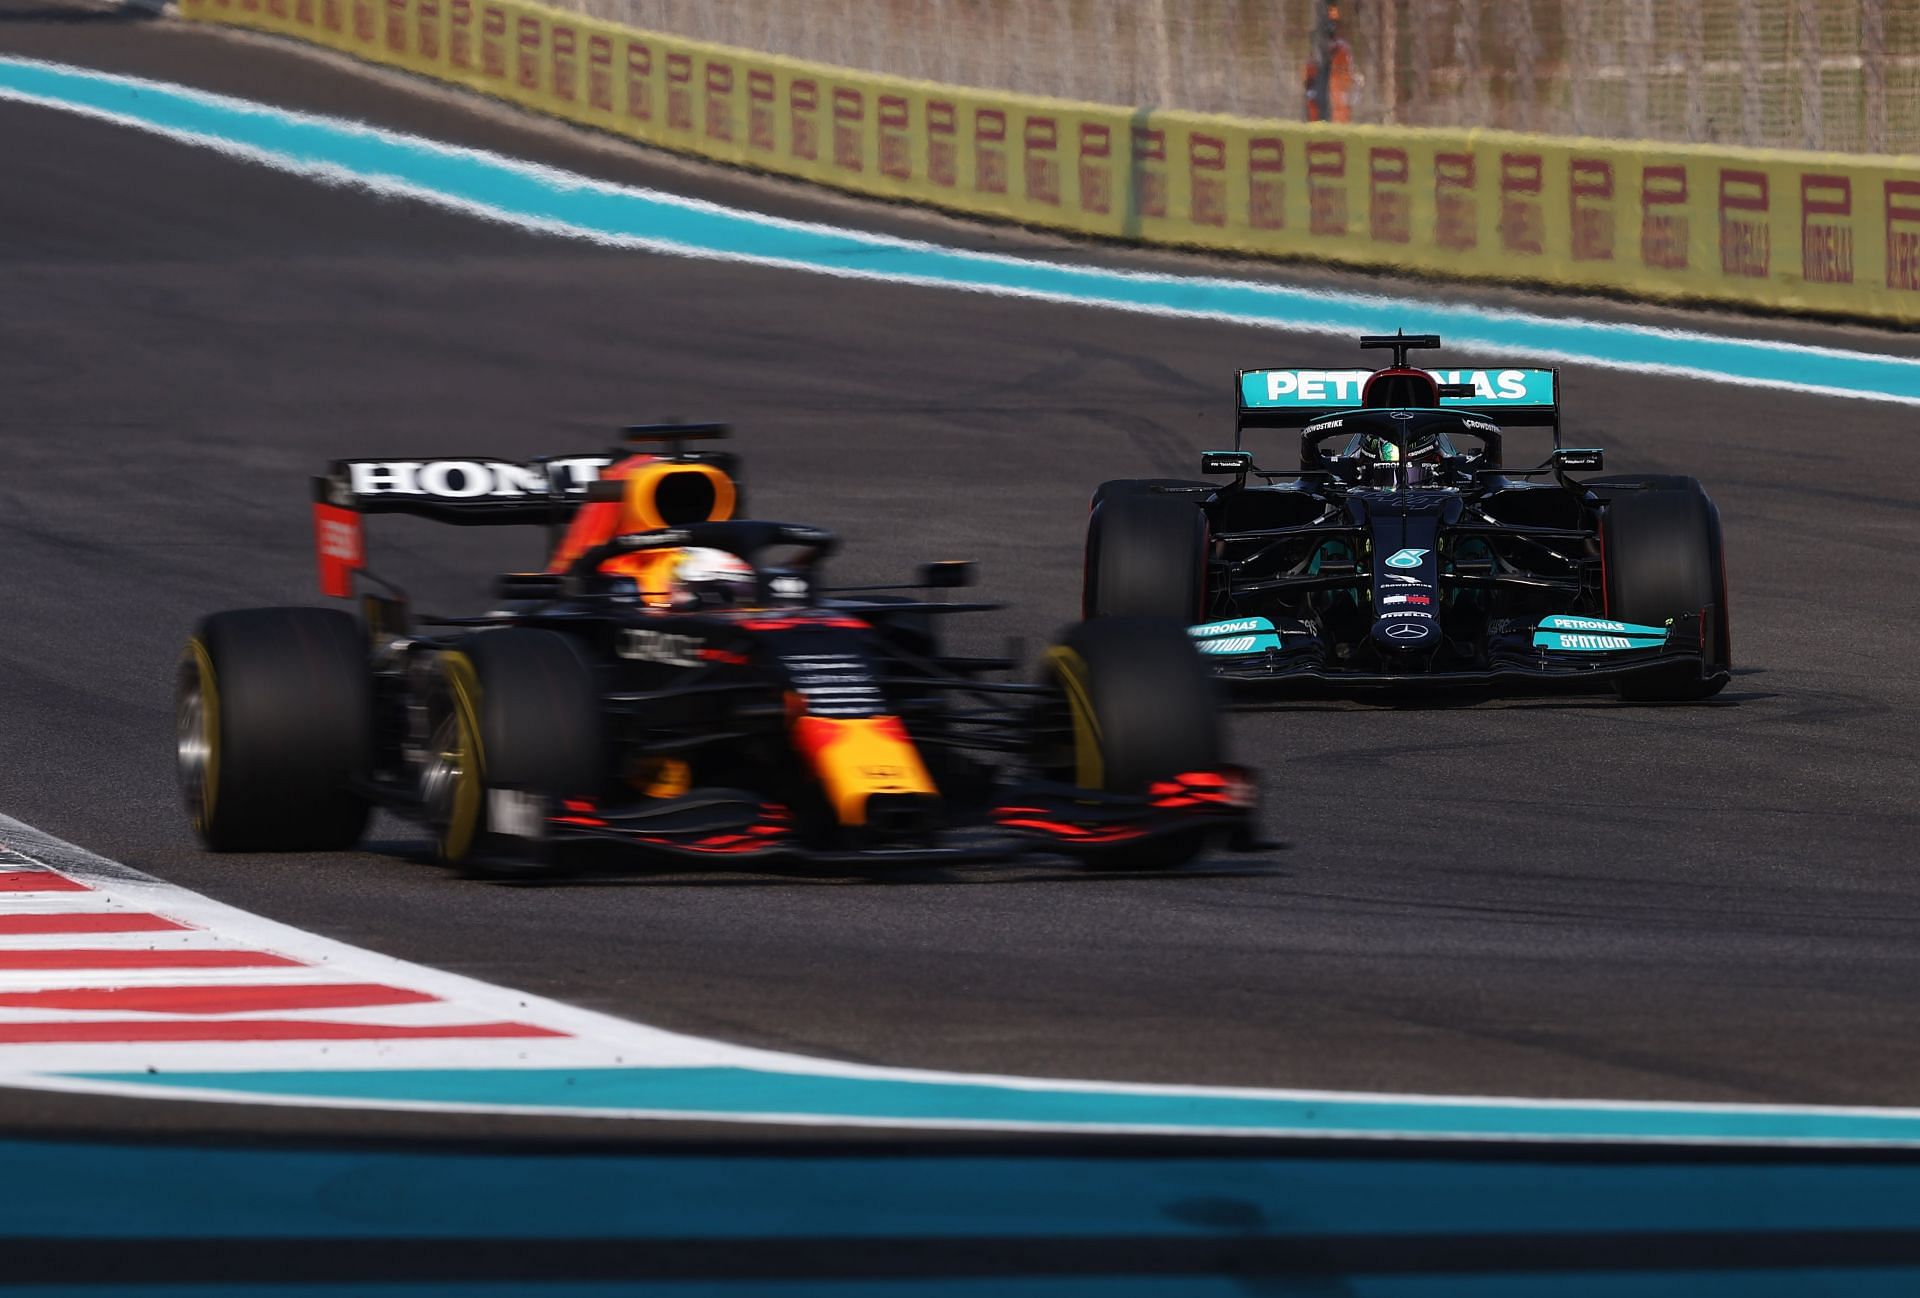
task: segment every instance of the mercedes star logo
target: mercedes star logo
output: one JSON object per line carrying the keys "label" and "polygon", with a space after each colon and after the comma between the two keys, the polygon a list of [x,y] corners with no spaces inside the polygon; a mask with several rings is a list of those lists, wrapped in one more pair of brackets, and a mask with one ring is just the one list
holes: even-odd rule
{"label": "mercedes star logo", "polygon": [[1422,623],[1402,622],[1391,624],[1385,628],[1386,634],[1391,638],[1407,640],[1424,638],[1428,633],[1429,628]]}

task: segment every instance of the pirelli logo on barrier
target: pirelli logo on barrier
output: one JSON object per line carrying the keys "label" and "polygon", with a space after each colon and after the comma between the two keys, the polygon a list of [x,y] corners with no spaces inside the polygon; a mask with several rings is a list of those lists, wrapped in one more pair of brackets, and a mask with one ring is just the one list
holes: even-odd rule
{"label": "pirelli logo on barrier", "polygon": [[884,175],[897,180],[910,180],[913,174],[912,161],[911,106],[907,98],[899,95],[881,95],[876,102],[876,123],[878,134],[878,170]]}
{"label": "pirelli logo on barrier", "polygon": [[1500,162],[1500,202],[1498,227],[1503,252],[1538,255],[1544,252],[1546,223],[1543,207],[1544,167],[1542,156],[1536,153],[1503,153]]}
{"label": "pirelli logo on barrier", "polygon": [[1368,153],[1369,207],[1369,235],[1374,242],[1405,244],[1411,241],[1411,167],[1407,151],[1401,148],[1373,147]]}
{"label": "pirelli logo on barrier", "polygon": [[549,84],[555,97],[569,104],[577,102],[579,98],[578,35],[571,25],[556,22],[550,32]]}
{"label": "pirelli logo on barrier", "polygon": [[1885,287],[1891,290],[1920,293],[1920,180],[1906,181],[1890,180],[1885,182]]}
{"label": "pirelli logo on barrier", "polygon": [[419,58],[423,61],[432,64],[440,62],[443,56],[441,24],[441,0],[416,0],[414,7],[414,41]]}
{"label": "pirelli logo on barrier", "polygon": [[351,10],[352,24],[352,37],[354,41],[364,46],[374,45],[377,25],[376,8],[377,0],[352,0]]}
{"label": "pirelli logo on barrier", "polygon": [[540,90],[541,51],[543,44],[543,25],[540,19],[524,14],[516,22],[515,83],[523,92],[535,93]]}
{"label": "pirelli logo on barrier", "polygon": [[758,152],[773,152],[777,147],[777,85],[773,72],[757,68],[749,70],[747,83],[748,145]]}
{"label": "pirelli logo on barrier", "polygon": [[865,97],[860,91],[849,87],[835,86],[832,97],[833,141],[833,162],[840,170],[857,173],[864,170]]}
{"label": "pirelli logo on barrier", "polygon": [[311,29],[316,24],[317,16],[317,6],[314,0],[295,0],[293,8],[293,21],[302,27]]}
{"label": "pirelli logo on barrier", "polygon": [[1050,116],[1029,116],[1022,126],[1022,167],[1025,197],[1028,201],[1056,207],[1061,204],[1061,183],[1058,118]]}
{"label": "pirelli logo on barrier", "polygon": [[597,112],[609,114],[613,112],[613,39],[605,34],[591,34],[587,43],[586,101],[589,108]]}
{"label": "pirelli logo on barrier", "polygon": [[1082,122],[1079,129],[1078,170],[1078,201],[1082,211],[1102,215],[1110,213],[1113,207],[1112,144],[1113,128],[1106,124]]}
{"label": "pirelli logo on barrier", "polygon": [[483,76],[503,82],[507,75],[506,36],[508,24],[505,9],[492,4],[482,7],[480,28],[480,71]]}
{"label": "pirelli logo on barrier", "polygon": [[[461,70],[471,70],[474,64],[473,15],[472,0],[448,0],[449,8],[448,49],[448,61],[453,68]],[[323,7],[334,0],[322,0]]]}
{"label": "pirelli logo on barrier", "polygon": [[1318,236],[1344,237],[1348,232],[1349,222],[1346,180],[1346,145],[1341,141],[1312,141],[1307,148],[1307,173],[1309,197],[1309,227],[1312,234]]}
{"label": "pirelli logo on barrier", "polygon": [[1722,168],[1719,174],[1719,221],[1721,268],[1723,275],[1766,279],[1771,267],[1770,190],[1768,175],[1763,171]]}
{"label": "pirelli logo on barrier", "polygon": [[669,50],[666,59],[666,125],[670,130],[690,133],[694,130],[693,111],[693,59],[690,54]]}
{"label": "pirelli logo on barrier", "polygon": [[409,0],[385,0],[385,10],[382,40],[384,50],[397,58],[405,58],[409,52],[408,29],[408,14]]}
{"label": "pirelli logo on barrier", "polygon": [[1131,130],[1130,154],[1132,178],[1138,212],[1141,217],[1164,219],[1168,214],[1168,185],[1166,171],[1166,133],[1164,129],[1135,126]]}
{"label": "pirelli logo on barrier", "polygon": [[944,189],[952,189],[958,182],[958,112],[954,102],[946,100],[929,99],[926,104],[926,148],[928,181]]}
{"label": "pirelli logo on barrier", "polygon": [[1440,248],[1467,252],[1477,247],[1479,239],[1479,217],[1476,158],[1471,152],[1436,152],[1434,162],[1435,240]]}
{"label": "pirelli logo on barrier", "polygon": [[1684,165],[1645,165],[1642,170],[1640,243],[1642,264],[1650,268],[1683,271],[1689,267],[1690,225],[1688,212],[1689,192],[1687,170]]}
{"label": "pirelli logo on barrier", "polygon": [[650,123],[654,118],[652,79],[654,61],[652,47],[646,42],[628,40],[624,63],[623,105],[626,118],[639,123]]}
{"label": "pirelli logo on barrier", "polygon": [[789,86],[789,119],[792,155],[798,159],[810,162],[818,160],[820,135],[818,118],[820,103],[818,83],[812,80],[796,78]]}
{"label": "pirelli logo on barrier", "polygon": [[707,139],[728,143],[734,140],[733,96],[735,83],[735,73],[732,63],[711,59],[706,65],[704,77],[704,132]]}
{"label": "pirelli logo on barrier", "polygon": [[1807,173],[1801,176],[1801,276],[1810,283],[1851,284],[1854,279],[1854,245],[1852,221],[1852,187],[1850,179],[1844,176]]}
{"label": "pirelli logo on barrier", "polygon": [[320,0],[320,21],[323,30],[338,35],[344,33],[345,19],[345,9],[343,0]]}
{"label": "pirelli logo on barrier", "polygon": [[1007,193],[1007,160],[1006,156],[1007,116],[1003,110],[981,108],[974,111],[974,189],[978,194],[1003,194]]}
{"label": "pirelli logo on barrier", "polygon": [[1263,230],[1282,230],[1286,228],[1285,140],[1281,137],[1252,137],[1248,141],[1248,218],[1250,227]]}
{"label": "pirelli logo on barrier", "polygon": [[1223,138],[1195,133],[1189,136],[1189,216],[1194,224],[1219,228],[1225,225],[1227,214],[1227,149]]}
{"label": "pirelli logo on barrier", "polygon": [[1612,164],[1604,159],[1575,157],[1569,161],[1569,215],[1571,256],[1577,261],[1612,261],[1615,254],[1614,170]]}

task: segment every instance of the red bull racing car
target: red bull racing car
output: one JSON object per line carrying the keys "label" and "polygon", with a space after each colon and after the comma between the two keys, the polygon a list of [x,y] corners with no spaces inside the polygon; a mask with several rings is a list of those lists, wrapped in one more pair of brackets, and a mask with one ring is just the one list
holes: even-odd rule
{"label": "red bull racing car", "polygon": [[[1166,616],[1184,620],[1219,676],[1242,686],[1371,688],[1611,686],[1629,700],[1671,701],[1703,699],[1723,689],[1731,674],[1730,626],[1720,515],[1696,479],[1671,475],[1573,476],[1602,468],[1602,451],[1560,445],[1558,371],[1519,369],[1431,371],[1408,365],[1407,351],[1440,347],[1437,335],[1362,337],[1361,347],[1393,350],[1393,365],[1377,371],[1248,370],[1238,373],[1235,449],[1203,453],[1202,472],[1227,482],[1132,480],[1103,483],[1094,496],[1085,557],[1085,616]],[[1554,444],[1546,463],[1524,470],[1505,463],[1504,431],[1514,427],[1550,427]],[[1265,433],[1298,428],[1298,467],[1270,468],[1278,452]]]}
{"label": "red bull racing car", "polygon": [[[1047,651],[1036,681],[1006,680],[1012,660],[952,655],[941,646],[944,618],[994,607],[900,594],[966,585],[968,564],[930,564],[912,586],[832,590],[824,575],[836,538],[816,528],[734,518],[740,497],[732,457],[701,446],[724,431],[716,425],[629,429],[650,450],[535,460],[349,460],[314,481],[323,591],[339,597],[362,591],[360,615],[329,608],[269,608],[218,613],[204,620],[185,651],[177,679],[178,768],[194,829],[215,850],[324,850],[352,846],[376,806],[423,822],[442,861],[493,871],[550,869],[609,854],[658,862],[945,862],[1044,850],[1108,867],[1175,866],[1215,842],[1250,846],[1254,790],[1247,771],[1224,762],[1214,683],[1181,622],[1131,617],[1083,622]],[[400,512],[457,523],[547,525],[555,533],[548,570],[499,578],[494,609],[475,616],[427,617],[367,569],[364,516]]]}

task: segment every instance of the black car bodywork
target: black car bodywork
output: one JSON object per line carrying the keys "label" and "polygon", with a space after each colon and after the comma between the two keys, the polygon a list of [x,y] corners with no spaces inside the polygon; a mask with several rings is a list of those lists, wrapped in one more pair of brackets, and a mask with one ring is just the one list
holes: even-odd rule
{"label": "black car bodywork", "polygon": [[[641,439],[676,441],[651,480],[664,526],[613,536],[553,570],[500,577],[492,610],[476,616],[422,617],[402,593],[367,572],[361,516],[395,511],[460,523],[560,525],[585,502],[619,497],[623,485],[594,479],[620,453],[536,461],[341,461],[315,485],[324,590],[362,592],[360,616],[322,607],[244,610],[206,618],[184,656],[178,682],[180,774],[196,829],[217,850],[302,850],[351,846],[376,806],[427,824],[441,860],[493,870],[574,865],[593,846],[650,862],[946,862],[1047,850],[1107,866],[1175,865],[1213,841],[1249,842],[1254,787],[1246,771],[1222,762],[1213,682],[1180,625],[1139,618],[1080,625],[1047,653],[1035,684],[1007,678],[1014,661],[946,653],[940,627],[947,617],[996,607],[937,598],[971,579],[968,564],[930,564],[914,586],[830,591],[822,567],[836,539],[810,526],[710,518],[713,492],[679,488],[675,470],[732,461],[678,444],[718,429],[639,429]],[[740,606],[661,606],[603,567],[618,556],[692,546],[724,550],[752,564],[759,595]],[[931,586],[928,599],[893,593]]]}
{"label": "black car bodywork", "polygon": [[[1378,372],[1245,370],[1237,377],[1235,450],[1203,454],[1203,473],[1228,476],[1227,484],[1160,480],[1110,481],[1096,492],[1089,526],[1084,610],[1088,616],[1151,612],[1186,619],[1219,675],[1244,686],[1380,688],[1612,686],[1633,699],[1693,699],[1719,691],[1732,665],[1719,513],[1694,479],[1667,475],[1575,477],[1601,467],[1601,451],[1560,445],[1557,370],[1429,371],[1407,367],[1407,348],[1440,346],[1437,336],[1363,338],[1362,347],[1393,347],[1395,364]],[[1545,465],[1517,471],[1504,460],[1503,426],[1551,428],[1554,448]],[[1298,469],[1263,468],[1268,442],[1249,450],[1246,433],[1299,429]]]}

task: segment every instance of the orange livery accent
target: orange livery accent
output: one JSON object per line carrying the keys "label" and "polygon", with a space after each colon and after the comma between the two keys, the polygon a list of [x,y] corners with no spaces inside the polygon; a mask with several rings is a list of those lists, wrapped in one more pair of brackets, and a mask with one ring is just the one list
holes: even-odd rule
{"label": "orange livery accent", "polygon": [[805,715],[796,718],[792,732],[795,749],[810,762],[828,797],[840,825],[864,825],[867,820],[867,800],[873,794],[917,794],[937,796],[937,790],[902,722],[895,716],[836,718]]}
{"label": "orange livery accent", "polygon": [[[617,536],[704,521],[730,520],[737,502],[737,489],[726,473],[711,464],[690,464],[645,454],[632,456],[602,471],[601,480],[623,483],[623,498],[618,501],[594,501],[579,508],[547,566],[550,572],[562,572],[585,551]],[[617,556],[601,566],[603,573],[632,577],[649,603],[665,603],[673,568],[681,553],[674,548]]]}

